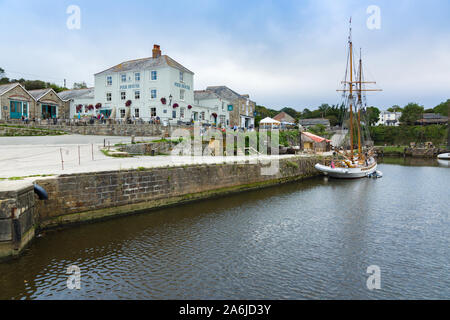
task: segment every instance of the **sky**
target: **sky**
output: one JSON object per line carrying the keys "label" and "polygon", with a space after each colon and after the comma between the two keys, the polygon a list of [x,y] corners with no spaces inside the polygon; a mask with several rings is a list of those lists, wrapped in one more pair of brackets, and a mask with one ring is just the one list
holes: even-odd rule
{"label": "sky", "polygon": [[[62,85],[65,78],[68,85],[83,81],[93,87],[94,74],[124,61],[151,56],[152,44],[160,44],[163,53],[170,56],[195,73],[194,86],[197,91],[215,85],[225,85],[242,94],[248,94],[257,104],[276,109],[291,107],[301,111],[305,108],[314,109],[323,103],[336,104],[342,100],[338,92],[346,67],[349,20],[352,16],[353,40],[356,51],[362,48],[366,79],[377,82],[376,87],[384,91],[368,94],[368,103],[384,110],[394,105],[403,106],[410,102],[416,102],[429,109],[450,98],[450,1],[446,0],[354,0],[304,0],[280,1],[258,0],[123,1],[45,0],[0,0],[0,65],[10,78],[40,79]],[[71,4],[80,7],[80,29],[68,29],[67,22],[73,15],[66,11]],[[369,5],[379,7],[379,29],[369,28],[366,21],[373,19],[373,12],[367,12]]]}

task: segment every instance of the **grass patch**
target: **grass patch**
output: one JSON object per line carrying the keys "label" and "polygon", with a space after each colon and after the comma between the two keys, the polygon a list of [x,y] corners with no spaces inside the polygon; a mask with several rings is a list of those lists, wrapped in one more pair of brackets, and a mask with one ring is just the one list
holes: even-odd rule
{"label": "grass patch", "polygon": [[111,151],[110,150],[102,149],[101,148],[101,152],[106,156],[110,157],[123,158],[127,158],[132,157],[132,156],[128,154],[124,155],[126,154],[117,154],[111,153]]}
{"label": "grass patch", "polygon": [[54,174],[45,174],[39,175],[41,174],[38,174],[34,175],[24,176],[18,177],[0,178],[0,181],[10,180],[9,181],[23,180],[27,178],[36,177],[43,177],[54,176]]}
{"label": "grass patch", "polygon": [[298,163],[291,161],[287,161],[286,163],[288,167],[295,168],[295,169],[299,168],[299,167]]}

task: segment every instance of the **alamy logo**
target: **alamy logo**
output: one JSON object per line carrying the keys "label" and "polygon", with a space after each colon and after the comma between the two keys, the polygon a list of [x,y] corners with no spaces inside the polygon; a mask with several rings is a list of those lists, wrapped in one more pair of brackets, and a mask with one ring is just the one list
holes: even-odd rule
{"label": "alamy logo", "polygon": [[270,130],[260,129],[258,133],[254,130],[245,132],[238,130],[229,129],[222,131],[215,128],[202,128],[198,122],[194,124],[193,136],[191,138],[191,131],[186,129],[177,129],[172,132],[171,136],[171,140],[180,142],[171,150],[171,157],[172,163],[177,163],[184,164],[187,156],[193,160],[203,157],[214,157],[217,162],[227,161],[227,159],[244,161],[249,164],[261,164],[261,175],[270,176],[276,175],[279,171],[279,129],[274,129]]}
{"label": "alamy logo", "polygon": [[367,273],[370,274],[370,275],[367,280],[366,284],[368,289],[371,290],[377,289],[377,290],[381,289],[381,272],[380,267],[375,265],[372,265],[367,268]]}
{"label": "alamy logo", "polygon": [[70,15],[67,19],[66,24],[66,25],[69,30],[77,30],[81,29],[81,10],[79,6],[75,5],[71,5],[67,7],[66,13]]}
{"label": "alamy logo", "polygon": [[79,267],[75,265],[72,265],[67,268],[67,274],[71,275],[68,277],[67,282],[67,287],[70,291],[75,289],[80,290],[81,288],[81,271]]}
{"label": "alamy logo", "polygon": [[375,5],[370,5],[367,9],[366,13],[370,15],[369,17],[368,17],[366,25],[369,30],[377,30],[381,29],[381,10],[379,6]]}

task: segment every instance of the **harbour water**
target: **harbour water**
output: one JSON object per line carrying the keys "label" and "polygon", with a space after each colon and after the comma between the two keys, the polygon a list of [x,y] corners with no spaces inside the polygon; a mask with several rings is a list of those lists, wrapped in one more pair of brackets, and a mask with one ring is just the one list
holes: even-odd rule
{"label": "harbour water", "polygon": [[[448,215],[450,211],[450,169],[439,165],[435,160],[411,163],[407,160],[386,158],[379,168],[385,174],[382,179],[364,179],[348,181],[326,179],[322,177],[252,192],[248,192],[91,224],[79,226],[64,230],[44,232],[19,258],[0,263],[0,299],[450,299],[450,225]],[[367,289],[367,266],[378,265],[381,271],[381,290]],[[67,267],[77,265],[81,271],[81,290],[67,288]]]}

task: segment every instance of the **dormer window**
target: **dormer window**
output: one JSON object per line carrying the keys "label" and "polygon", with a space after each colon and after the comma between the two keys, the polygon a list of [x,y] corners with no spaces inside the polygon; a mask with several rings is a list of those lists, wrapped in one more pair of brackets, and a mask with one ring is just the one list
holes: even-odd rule
{"label": "dormer window", "polygon": [[121,82],[123,83],[127,81],[126,74],[122,74],[121,77]]}
{"label": "dormer window", "polygon": [[140,81],[140,73],[135,73],[135,81],[138,82]]}

